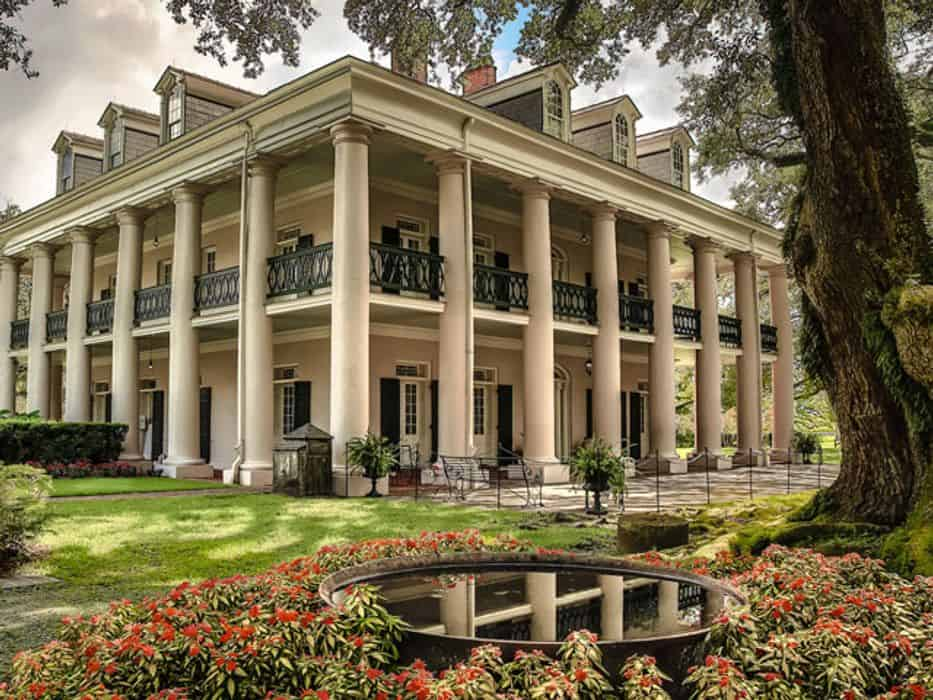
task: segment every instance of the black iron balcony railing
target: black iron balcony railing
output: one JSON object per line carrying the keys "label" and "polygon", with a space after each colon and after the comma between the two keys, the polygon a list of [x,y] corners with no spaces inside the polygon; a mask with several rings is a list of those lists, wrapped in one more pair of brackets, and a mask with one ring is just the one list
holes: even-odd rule
{"label": "black iron balcony railing", "polygon": [[98,301],[87,303],[87,316],[86,321],[88,334],[97,333],[106,333],[111,331],[113,323],[114,303],[112,298]]}
{"label": "black iron balcony railing", "polygon": [[12,349],[20,349],[28,346],[29,338],[29,318],[11,321],[11,330],[10,343]]}
{"label": "black iron balcony railing", "polygon": [[498,308],[505,310],[513,308],[522,309],[528,309],[528,275],[524,273],[480,264],[476,264],[474,268],[473,287],[474,303],[494,304]]}
{"label": "black iron balcony railing", "polygon": [[653,301],[647,298],[623,294],[619,294],[619,306],[620,326],[623,330],[632,331],[644,331],[653,332],[654,322]]}
{"label": "black iron balcony railing", "polygon": [[379,243],[370,243],[370,282],[388,292],[411,292],[427,294],[434,298],[438,298],[444,294],[444,258],[438,255]]}
{"label": "black iron balcony railing", "polygon": [[760,324],[761,346],[761,350],[768,352],[777,352],[778,348],[777,328],[774,326],[766,324]]}
{"label": "black iron balcony railing", "polygon": [[741,323],[739,319],[729,316],[719,315],[718,319],[719,331],[719,339],[721,344],[733,347],[741,347]]}
{"label": "black iron balcony railing", "polygon": [[66,339],[67,335],[67,310],[60,310],[47,313],[46,318],[46,338],[47,342]]}
{"label": "black iron balcony railing", "polygon": [[582,320],[593,325],[597,322],[597,294],[595,288],[554,280],[553,285],[553,302],[554,314],[558,317],[562,317]]}
{"label": "black iron balcony railing", "polygon": [[696,341],[700,340],[701,335],[700,330],[700,311],[694,308],[673,305],[673,328],[675,337]]}
{"label": "black iron balcony railing", "polygon": [[333,243],[326,243],[314,247],[297,249],[293,252],[269,258],[267,270],[268,295],[272,297],[293,294],[304,294],[332,286]]}
{"label": "black iron balcony railing", "polygon": [[137,324],[170,316],[171,306],[171,284],[167,284],[138,290],[135,293],[135,320]]}
{"label": "black iron balcony railing", "polygon": [[199,275],[195,278],[194,301],[195,310],[218,308],[237,304],[239,300],[239,291],[240,271],[238,265],[220,270]]}

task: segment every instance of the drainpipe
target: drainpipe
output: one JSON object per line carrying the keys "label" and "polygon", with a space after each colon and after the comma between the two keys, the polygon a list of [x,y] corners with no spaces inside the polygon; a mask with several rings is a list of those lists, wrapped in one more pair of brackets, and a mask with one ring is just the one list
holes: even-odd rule
{"label": "drainpipe", "polygon": [[473,408],[473,370],[475,358],[473,307],[473,281],[474,271],[473,248],[472,182],[471,160],[469,156],[470,144],[470,132],[476,119],[468,117],[463,121],[462,130],[463,150],[468,156],[465,161],[464,180],[465,254],[467,282],[466,290],[468,298],[467,311],[465,315],[466,359],[466,414],[466,444],[471,455],[474,451]]}
{"label": "drainpipe", "polygon": [[243,462],[244,448],[244,406],[245,362],[244,347],[246,330],[243,322],[245,303],[246,276],[247,272],[246,259],[248,236],[248,171],[247,160],[253,140],[253,127],[247,119],[244,123],[244,142],[241,166],[241,187],[239,249],[239,260],[240,276],[238,302],[237,363],[237,444],[234,461],[232,465],[232,483],[236,484],[240,483],[240,467]]}

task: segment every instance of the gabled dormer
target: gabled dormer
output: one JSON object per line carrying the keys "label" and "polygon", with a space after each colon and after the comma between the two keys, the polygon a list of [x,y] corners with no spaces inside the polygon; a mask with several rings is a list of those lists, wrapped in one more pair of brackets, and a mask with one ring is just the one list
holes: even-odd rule
{"label": "gabled dormer", "polygon": [[571,119],[570,92],[577,85],[571,74],[559,63],[535,69],[465,94],[464,98],[508,118],[567,142],[571,141]]}
{"label": "gabled dormer", "polygon": [[690,149],[696,145],[694,140],[685,128],[679,125],[641,135],[637,139],[637,148],[638,168],[646,174],[690,192],[690,162],[689,155]]}
{"label": "gabled dormer", "polygon": [[105,110],[98,123],[104,131],[103,171],[106,172],[137,158],[159,146],[160,137],[160,116],[111,102]]}
{"label": "gabled dormer", "polygon": [[572,131],[574,144],[601,157],[632,168],[637,167],[636,140],[636,122],[643,116],[628,96],[621,96],[572,112]]}
{"label": "gabled dormer", "polygon": [[167,143],[259,97],[259,95],[208,78],[169,66],[163,73],[153,90],[161,97],[160,142]]}
{"label": "gabled dormer", "polygon": [[58,156],[56,175],[56,194],[62,194],[71,190],[100,175],[102,171],[103,151],[103,140],[74,132],[61,131],[51,150]]}

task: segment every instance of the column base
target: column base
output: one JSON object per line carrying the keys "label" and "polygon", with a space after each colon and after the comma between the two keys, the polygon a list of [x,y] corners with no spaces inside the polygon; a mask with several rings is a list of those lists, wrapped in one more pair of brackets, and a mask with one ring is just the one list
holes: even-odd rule
{"label": "column base", "polygon": [[258,465],[248,466],[240,466],[240,485],[246,487],[251,487],[255,488],[259,487],[263,488],[272,486],[274,481],[272,466],[256,466]]}
{"label": "column base", "polygon": [[213,467],[201,460],[190,460],[182,458],[172,460],[168,460],[164,462],[156,464],[153,468],[162,470],[162,475],[170,478],[183,479],[213,479]]}
{"label": "column base", "polygon": [[636,466],[638,471],[645,474],[653,474],[657,472],[661,474],[682,474],[687,473],[688,469],[686,460],[680,458],[677,455],[656,457],[653,455],[639,461]]}
{"label": "column base", "polygon": [[711,471],[722,471],[731,469],[733,466],[731,459],[722,455],[721,453],[708,453],[708,466],[707,463],[707,453],[702,452],[691,454],[687,461],[688,463],[688,471],[693,472],[705,472],[707,468]]}
{"label": "column base", "polygon": [[141,454],[137,452],[121,452],[118,457],[118,461],[133,462],[137,462],[144,461],[145,457]]}
{"label": "column base", "polygon": [[[348,473],[347,467],[334,466],[332,474],[333,494],[338,497],[363,497],[370,493],[372,488],[372,480],[359,473]],[[381,496],[389,496],[389,477],[386,476],[376,480],[376,485],[378,492]]]}
{"label": "column base", "polygon": [[749,461],[749,450],[738,450],[732,458],[732,463],[734,467],[744,467],[749,466],[749,462],[753,466],[768,466],[769,462],[767,453],[760,451],[752,450]]}

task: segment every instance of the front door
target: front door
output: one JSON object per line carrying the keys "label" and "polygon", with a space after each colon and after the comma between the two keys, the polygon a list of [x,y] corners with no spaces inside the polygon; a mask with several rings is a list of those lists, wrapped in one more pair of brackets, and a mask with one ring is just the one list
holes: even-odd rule
{"label": "front door", "polygon": [[151,442],[151,458],[154,462],[162,456],[164,449],[164,406],[165,398],[164,391],[158,390],[151,392],[152,397],[151,410],[151,429],[152,433]]}
{"label": "front door", "polygon": [[477,456],[486,457],[492,457],[496,455],[496,444],[494,432],[492,428],[493,424],[491,394],[492,386],[487,384],[474,384],[473,391],[473,431],[474,451]]}
{"label": "front door", "polygon": [[401,381],[399,410],[401,431],[400,438],[400,461],[403,466],[410,466],[418,460],[422,446],[424,418],[425,390],[422,382],[416,381]]}
{"label": "front door", "polygon": [[555,372],[554,385],[554,417],[555,439],[555,455],[560,460],[564,460],[569,456],[568,411],[568,382],[562,372]]}

